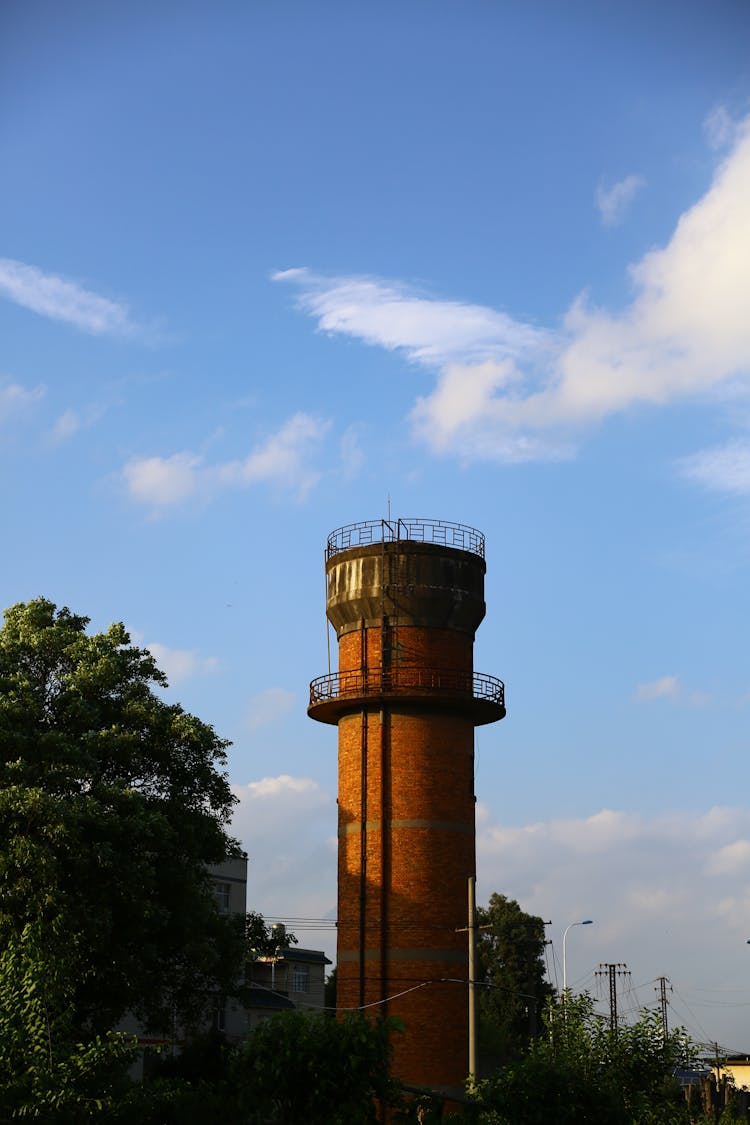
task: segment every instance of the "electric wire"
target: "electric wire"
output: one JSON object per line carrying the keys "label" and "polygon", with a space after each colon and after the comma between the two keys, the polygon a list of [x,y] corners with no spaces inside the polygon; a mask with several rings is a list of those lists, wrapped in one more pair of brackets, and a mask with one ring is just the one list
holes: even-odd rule
{"label": "electric wire", "polygon": [[[325,1010],[345,1012],[350,1011],[361,1011],[366,1009],[380,1006],[408,994],[426,987],[442,984],[457,984],[467,987],[472,983],[468,979],[454,978],[436,978],[432,980],[417,982],[411,987],[364,1005],[349,1007],[326,1008]],[[483,981],[473,981],[475,986],[489,990],[506,992],[523,998],[538,1001],[538,997]]]}

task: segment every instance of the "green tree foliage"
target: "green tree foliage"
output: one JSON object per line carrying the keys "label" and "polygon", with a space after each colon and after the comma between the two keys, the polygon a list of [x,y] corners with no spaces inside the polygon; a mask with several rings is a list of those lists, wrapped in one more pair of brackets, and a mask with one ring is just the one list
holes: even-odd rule
{"label": "green tree foliage", "polygon": [[298,944],[298,940],[292,931],[287,930],[283,923],[268,924],[261,913],[250,911],[246,917],[246,940],[248,959],[253,960],[260,957],[273,957],[282,949]]}
{"label": "green tree foliage", "polygon": [[645,1010],[635,1024],[613,1031],[606,1020],[595,1013],[590,996],[568,998],[565,1007],[548,1007],[543,1035],[533,1042],[524,1056],[476,1087],[476,1113],[469,1118],[484,1125],[540,1125],[553,1122],[557,1125],[690,1125],[690,1110],[672,1075],[675,1066],[685,1058],[690,1046],[681,1030],[663,1037],[659,1013]]}
{"label": "green tree foliage", "polygon": [[335,966],[327,976],[325,982],[325,990],[324,994],[325,1006],[331,1016],[337,1006],[337,966]]}
{"label": "green tree foliage", "polygon": [[61,1123],[86,1121],[110,1114],[127,1087],[125,1067],[133,1058],[134,1045],[124,1036],[109,1033],[78,1042],[73,1027],[71,1002],[79,969],[77,946],[58,918],[26,925],[20,934],[14,934],[0,954],[0,1120],[23,1116]]}
{"label": "green tree foliage", "polygon": [[227,1121],[240,1125],[363,1125],[377,1120],[377,1101],[393,1106],[398,1100],[398,1091],[389,1078],[390,1034],[397,1029],[397,1021],[375,1021],[356,1013],[336,1021],[320,1013],[293,1011],[278,1014],[255,1029],[241,1046],[222,1046],[215,1038],[202,1041],[183,1057],[165,1061],[159,1072],[135,1094],[114,1120],[129,1125],[224,1125]]}
{"label": "green tree foliage", "polygon": [[107,1032],[128,1009],[156,1029],[170,1028],[174,1017],[190,1022],[205,1006],[206,992],[231,991],[243,954],[243,934],[216,911],[205,867],[238,849],[226,832],[234,799],[223,771],[226,744],[210,727],[154,693],[167,682],[148,651],[132,645],[124,627],[117,623],[103,633],[87,635],[88,620],[42,598],[7,610],[0,634],[0,947],[9,948],[54,919],[76,946],[76,970],[68,1000],[70,1036],[84,1043]]}
{"label": "green tree foliage", "polygon": [[376,1121],[375,1100],[394,1101],[394,1089],[389,1081],[390,1035],[399,1025],[394,1021],[375,1021],[355,1012],[339,1020],[331,1020],[325,1014],[295,1011],[279,1014],[258,1027],[234,1060],[232,1074],[240,1094],[240,1120],[252,1125],[346,1125],[352,1122],[363,1123]]}
{"label": "green tree foliage", "polygon": [[543,919],[525,913],[516,901],[496,893],[491,896],[488,907],[477,910],[478,925],[489,928],[480,931],[477,946],[477,956],[480,978],[485,985],[479,996],[481,1069],[484,1073],[488,1065],[494,1067],[518,1057],[541,1027],[540,1016],[553,992],[546,979],[544,958],[545,934]]}

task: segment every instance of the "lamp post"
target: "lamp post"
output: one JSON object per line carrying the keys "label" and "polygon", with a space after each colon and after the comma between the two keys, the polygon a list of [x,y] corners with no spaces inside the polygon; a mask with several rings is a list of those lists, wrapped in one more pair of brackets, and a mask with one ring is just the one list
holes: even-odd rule
{"label": "lamp post", "polygon": [[566,945],[567,935],[570,929],[575,926],[593,924],[593,920],[589,919],[571,923],[565,929],[563,937],[563,999],[567,991],[567,972],[566,949]]}

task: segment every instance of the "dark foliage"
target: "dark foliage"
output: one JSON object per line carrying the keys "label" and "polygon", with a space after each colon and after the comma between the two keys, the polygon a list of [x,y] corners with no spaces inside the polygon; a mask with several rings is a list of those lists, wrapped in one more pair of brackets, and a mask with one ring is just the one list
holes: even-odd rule
{"label": "dark foliage", "polygon": [[542,918],[525,913],[516,901],[499,894],[492,894],[488,907],[477,910],[478,925],[490,928],[481,930],[476,948],[481,978],[485,985],[479,996],[481,1072],[485,1073],[520,1056],[533,1038],[541,1029],[541,1015],[553,991],[546,979],[544,958],[545,932]]}
{"label": "dark foliage", "polygon": [[123,625],[112,625],[105,633],[87,635],[88,620],[40,599],[8,609],[0,637],[0,942],[5,946],[29,925],[56,921],[77,944],[79,965],[72,1002],[74,1032],[81,1036],[109,1030],[127,1009],[135,1012],[154,1028],[170,1027],[175,1016],[190,1023],[205,1006],[206,993],[231,990],[243,955],[243,932],[216,913],[205,867],[237,850],[226,830],[234,800],[222,768],[227,744],[209,727],[153,691],[167,682],[148,651],[132,645]]}

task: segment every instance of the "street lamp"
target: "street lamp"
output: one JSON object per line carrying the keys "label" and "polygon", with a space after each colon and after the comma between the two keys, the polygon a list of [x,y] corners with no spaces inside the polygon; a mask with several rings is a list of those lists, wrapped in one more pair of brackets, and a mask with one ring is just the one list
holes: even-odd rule
{"label": "street lamp", "polygon": [[594,924],[592,919],[585,920],[577,921],[568,925],[564,932],[563,939],[563,998],[567,991],[567,973],[566,950],[566,941],[568,932],[573,926]]}

